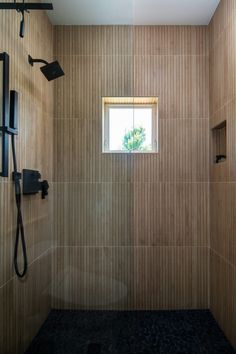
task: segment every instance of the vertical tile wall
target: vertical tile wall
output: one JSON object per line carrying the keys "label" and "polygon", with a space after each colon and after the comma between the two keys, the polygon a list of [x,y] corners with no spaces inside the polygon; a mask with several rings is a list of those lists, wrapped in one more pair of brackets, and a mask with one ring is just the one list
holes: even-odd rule
{"label": "vertical tile wall", "polygon": [[236,170],[235,166],[236,148],[235,140],[236,134],[236,22],[236,2],[233,0],[221,0],[220,4],[210,24],[210,123],[211,129],[226,119],[226,146],[227,160],[219,164],[213,164],[214,157],[211,155],[211,165],[210,174],[211,178],[210,197],[211,223],[211,234],[210,241],[211,245],[210,266],[210,289],[211,297],[210,301],[211,309],[215,317],[228,337],[236,348],[236,236],[235,232],[236,228]]}
{"label": "vertical tile wall", "polygon": [[[141,309],[204,308],[209,307],[208,277],[209,263],[209,67],[208,27],[84,26],[56,26],[54,30],[55,36],[55,54],[62,64],[67,74],[65,80],[56,82],[55,87],[54,127],[55,131],[54,158],[54,171],[55,193],[54,213],[55,228],[54,233],[55,249],[53,258],[54,280],[52,304],[57,308]],[[159,96],[159,155],[102,155],[102,96],[134,96]]]}
{"label": "vertical tile wall", "polygon": [[[22,353],[26,348],[38,330],[50,310],[51,262],[52,232],[52,188],[48,199],[42,201],[39,195],[31,197],[23,197],[23,212],[29,264],[28,276],[22,281],[16,278],[13,267],[13,254],[16,224],[16,215],[13,184],[10,178],[0,178],[0,352],[5,354]],[[26,14],[26,31],[24,40],[19,38],[20,15],[13,11],[0,11],[0,52],[7,52],[10,57],[10,88],[19,91],[19,133],[16,144],[19,171],[25,168],[40,170],[44,178],[49,180],[52,187],[52,168],[53,136],[52,132],[53,124],[52,118],[53,114],[53,86],[46,81],[38,67],[32,68],[28,63],[28,55],[49,60],[53,59],[53,32],[52,27],[45,13],[39,11]],[[9,170],[11,176],[12,162]],[[9,157],[11,161],[12,156],[10,151]]]}

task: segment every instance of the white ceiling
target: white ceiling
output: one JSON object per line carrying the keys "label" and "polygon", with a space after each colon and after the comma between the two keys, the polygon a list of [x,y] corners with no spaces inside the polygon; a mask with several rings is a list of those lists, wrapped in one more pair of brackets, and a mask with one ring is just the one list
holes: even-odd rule
{"label": "white ceiling", "polygon": [[[118,24],[123,25],[127,24],[150,25],[204,25],[208,24],[218,5],[221,0],[52,0],[54,7],[54,11],[47,12],[53,24],[70,25],[113,25]],[[50,2],[45,0],[42,2]]]}

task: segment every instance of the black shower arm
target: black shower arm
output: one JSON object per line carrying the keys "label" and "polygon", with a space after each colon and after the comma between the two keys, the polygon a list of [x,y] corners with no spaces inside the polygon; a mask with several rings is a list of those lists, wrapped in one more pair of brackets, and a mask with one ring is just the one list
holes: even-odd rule
{"label": "black shower arm", "polygon": [[46,61],[42,59],[33,59],[29,54],[28,59],[28,61],[31,66],[33,66],[35,62],[36,63],[42,63],[46,65],[50,64]]}

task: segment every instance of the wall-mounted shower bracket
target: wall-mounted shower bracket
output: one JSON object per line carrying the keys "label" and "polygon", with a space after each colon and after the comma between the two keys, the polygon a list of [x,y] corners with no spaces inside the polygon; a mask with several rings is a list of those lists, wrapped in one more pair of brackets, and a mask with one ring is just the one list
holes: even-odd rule
{"label": "wall-mounted shower bracket", "polygon": [[1,93],[2,91],[2,97],[0,97],[0,100],[2,104],[0,116],[1,123],[0,130],[1,143],[2,147],[1,158],[0,157],[1,162],[0,171],[0,176],[4,177],[8,177],[8,173],[9,163],[8,159],[9,157],[9,131],[8,133],[9,125],[9,55],[5,52],[0,53],[0,64],[2,64],[2,83],[0,83],[2,86]]}
{"label": "wall-mounted shower bracket", "polygon": [[29,13],[29,10],[53,10],[53,4],[51,3],[33,3],[25,2],[25,0],[20,1],[22,2],[17,2],[16,0],[13,2],[0,2],[0,10],[15,10],[19,13],[21,13],[22,17],[20,25],[20,37],[24,39],[25,25],[25,20],[24,16],[25,12]]}
{"label": "wall-mounted shower bracket", "polygon": [[16,107],[18,103],[18,93],[14,90],[10,91],[10,118],[9,120],[9,115],[7,113],[7,120],[6,117],[3,121],[3,126],[0,127],[0,131],[2,136],[3,141],[2,152],[2,157],[3,165],[2,172],[0,175],[4,177],[8,177],[8,165],[9,165],[8,161],[9,139],[9,135],[18,135],[17,123],[16,108]]}

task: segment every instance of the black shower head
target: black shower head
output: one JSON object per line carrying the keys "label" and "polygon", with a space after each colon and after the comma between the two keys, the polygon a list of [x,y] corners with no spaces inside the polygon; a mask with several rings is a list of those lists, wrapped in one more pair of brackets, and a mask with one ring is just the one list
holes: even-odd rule
{"label": "black shower head", "polygon": [[49,82],[56,79],[60,77],[65,75],[58,61],[55,61],[51,63],[46,62],[45,60],[39,59],[33,59],[29,54],[28,60],[29,62],[33,67],[34,63],[44,63],[45,65],[40,68],[40,69]]}
{"label": "black shower head", "polygon": [[58,61],[54,61],[54,62],[48,64],[40,68],[40,69],[44,75],[46,77],[48,81],[51,81],[60,77],[64,75],[65,75]]}

